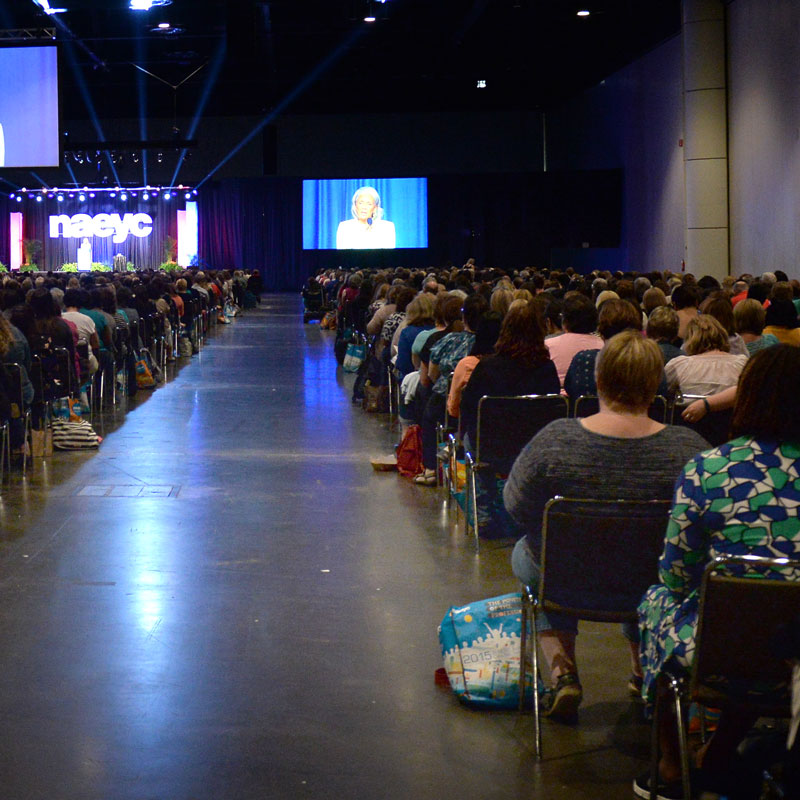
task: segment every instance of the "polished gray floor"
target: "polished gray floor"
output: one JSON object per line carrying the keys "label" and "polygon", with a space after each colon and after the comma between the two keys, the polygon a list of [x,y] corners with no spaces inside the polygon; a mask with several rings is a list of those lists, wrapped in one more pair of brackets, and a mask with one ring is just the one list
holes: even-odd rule
{"label": "polished gray floor", "polygon": [[293,296],[274,296],[229,326],[219,327],[202,353],[180,363],[165,385],[97,425],[106,438],[96,453],[61,453],[37,463],[25,481],[16,473],[3,488],[0,506],[0,799],[153,800],[224,798],[629,798],[631,777],[645,764],[648,731],[626,694],[626,649],[617,628],[597,624],[582,628],[578,650],[586,695],[578,727],[545,724],[545,762],[537,765],[531,752],[531,717],[470,710],[434,685],[434,670],[441,664],[436,628],[448,606],[516,589],[509,567],[510,543],[489,543],[477,557],[436,490],[415,487],[395,474],[373,473],[368,457],[391,449],[386,417],[366,414],[350,404],[351,377],[336,369],[330,333],[302,323],[300,302]]}

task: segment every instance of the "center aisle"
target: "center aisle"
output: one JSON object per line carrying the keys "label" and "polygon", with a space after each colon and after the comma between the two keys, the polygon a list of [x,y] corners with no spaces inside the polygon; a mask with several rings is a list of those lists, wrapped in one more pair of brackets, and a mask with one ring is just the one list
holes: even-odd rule
{"label": "center aisle", "polygon": [[4,540],[0,556],[0,784],[2,797],[116,800],[215,798],[528,798],[628,798],[648,737],[624,698],[625,647],[609,626],[587,626],[585,639],[599,658],[587,664],[583,682],[594,694],[578,728],[546,727],[547,762],[538,768],[531,754],[532,726],[528,716],[471,711],[434,687],[433,672],[440,663],[436,627],[448,606],[514,590],[508,543],[489,543],[477,558],[461,530],[450,529],[439,492],[414,486],[393,474],[373,473],[368,458],[390,449],[385,417],[364,414],[349,403],[351,378],[335,368],[331,334],[303,323],[298,297],[266,296],[262,305],[224,328],[168,383],[135,408],[94,454],[58,454],[27,483],[3,488]]}

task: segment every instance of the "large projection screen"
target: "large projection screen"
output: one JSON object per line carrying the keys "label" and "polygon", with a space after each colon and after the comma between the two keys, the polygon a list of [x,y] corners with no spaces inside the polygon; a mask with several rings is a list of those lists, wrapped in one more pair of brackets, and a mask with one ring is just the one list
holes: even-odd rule
{"label": "large projection screen", "polygon": [[323,179],[303,181],[303,249],[337,249],[341,250],[366,249],[428,248],[427,178],[359,178],[355,179]]}
{"label": "large projection screen", "polygon": [[16,47],[0,48],[0,167],[30,168],[31,167],[59,167],[59,122],[57,49],[54,45],[41,47]]}

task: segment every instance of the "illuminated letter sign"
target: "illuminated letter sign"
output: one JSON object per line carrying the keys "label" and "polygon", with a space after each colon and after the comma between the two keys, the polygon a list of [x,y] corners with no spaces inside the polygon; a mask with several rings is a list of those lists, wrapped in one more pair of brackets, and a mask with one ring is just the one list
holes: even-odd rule
{"label": "illuminated letter sign", "polygon": [[92,217],[87,214],[77,214],[71,217],[67,215],[51,215],[49,219],[49,232],[50,238],[75,238],[94,237],[105,238],[113,235],[112,242],[119,243],[124,241],[131,235],[141,238],[149,236],[152,231],[153,221],[149,214],[141,213],[127,213],[122,216],[116,213],[112,214],[101,213]]}

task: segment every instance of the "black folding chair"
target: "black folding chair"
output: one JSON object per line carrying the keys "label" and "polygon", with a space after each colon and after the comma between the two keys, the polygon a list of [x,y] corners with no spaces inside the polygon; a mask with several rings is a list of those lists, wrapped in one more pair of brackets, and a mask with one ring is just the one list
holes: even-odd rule
{"label": "black folding chair", "polygon": [[467,531],[472,526],[477,551],[479,547],[479,534],[477,484],[479,471],[507,476],[517,457],[525,446],[542,428],[553,420],[567,417],[569,413],[568,399],[561,395],[525,395],[508,397],[500,396],[483,396],[478,403],[476,442],[470,444],[475,453],[465,452],[466,479],[465,518]]}
{"label": "black folding chair", "polygon": [[[778,650],[785,628],[800,613],[800,561],[783,558],[768,558],[746,555],[737,557],[716,557],[706,568],[700,590],[694,657],[690,676],[665,675],[677,722],[684,798],[692,798],[684,707],[687,702],[694,702],[704,707],[751,712],[759,716],[778,718],[792,716],[788,686],[792,667]],[[655,800],[658,777],[658,727],[663,699],[659,697],[654,711],[651,750],[651,800]]]}
{"label": "black folding chair", "polygon": [[[636,622],[638,605],[646,589],[657,581],[657,564],[662,550],[670,505],[669,501],[604,500],[555,497],[548,501],[543,512],[541,551],[539,555],[540,578],[538,587],[524,586],[522,593],[522,627],[520,649],[520,711],[524,706],[527,664],[532,662],[533,681],[538,677],[538,640],[535,621],[540,612],[554,612],[584,620],[615,623]],[[542,757],[542,741],[538,690],[534,687],[535,750],[537,759]],[[530,659],[528,655],[528,629],[531,633]]]}

